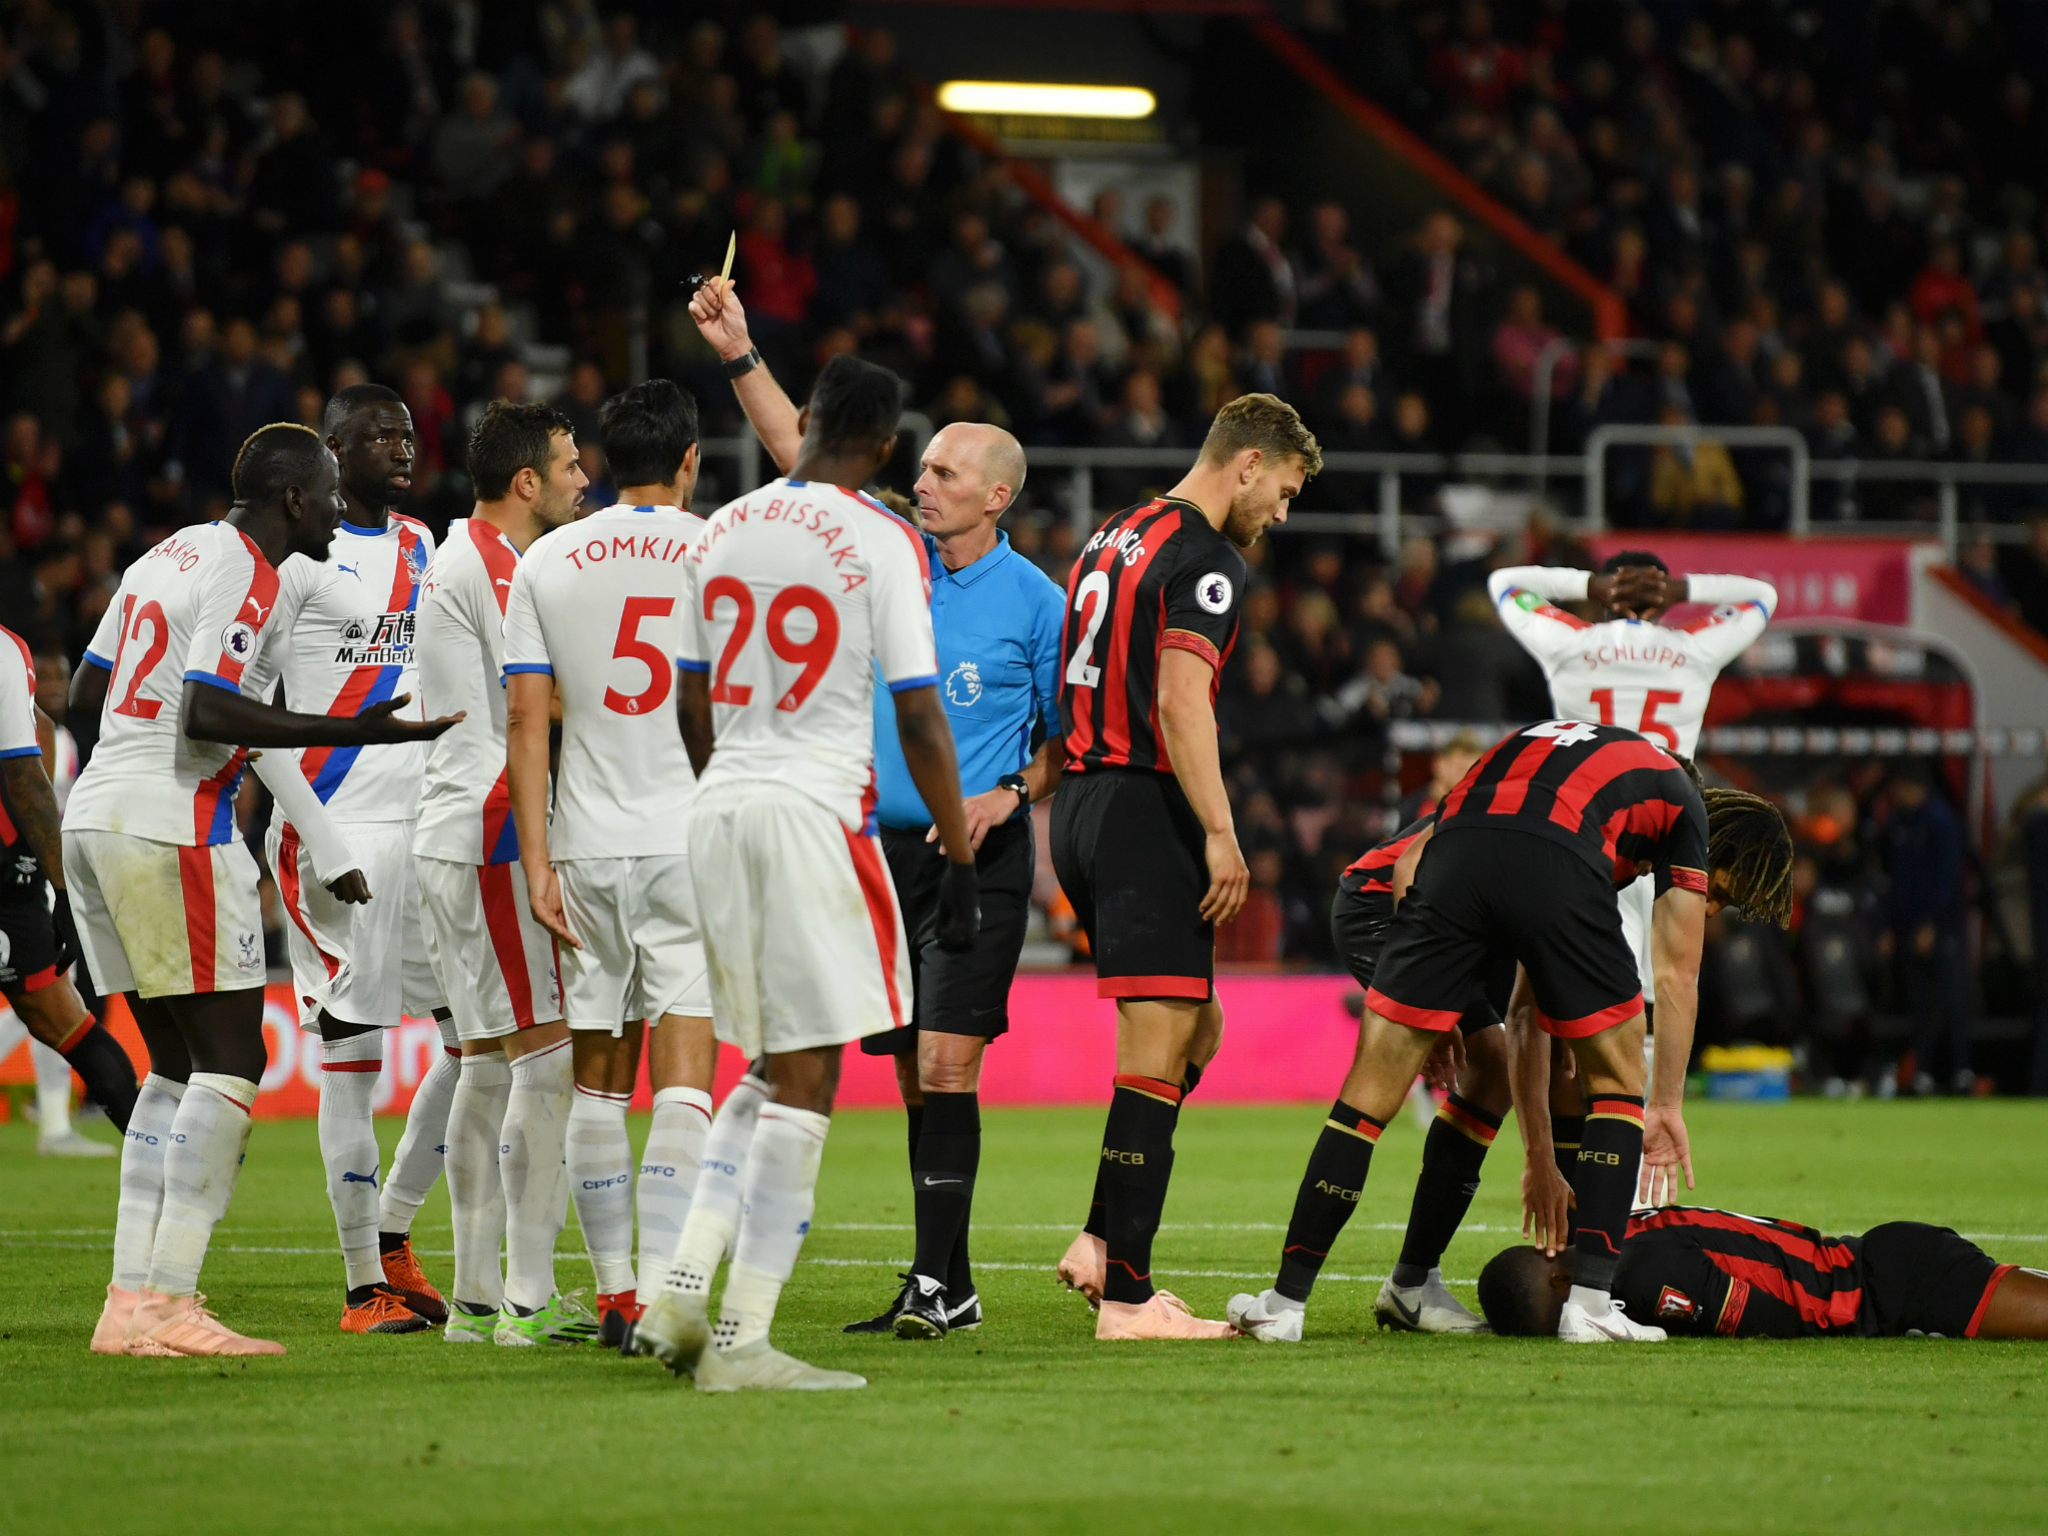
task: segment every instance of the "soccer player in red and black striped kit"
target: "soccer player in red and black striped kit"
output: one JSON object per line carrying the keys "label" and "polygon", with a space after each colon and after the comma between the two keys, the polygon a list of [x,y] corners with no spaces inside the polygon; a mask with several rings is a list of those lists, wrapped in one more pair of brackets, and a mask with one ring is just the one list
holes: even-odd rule
{"label": "soccer player in red and black striped kit", "polygon": [[1320,449],[1294,409],[1270,394],[1248,394],[1219,411],[1195,466],[1166,496],[1113,515],[1085,545],[1069,579],[1061,701],[1066,773],[1053,803],[1052,856],[1058,879],[1090,941],[1101,996],[1117,1000],[1117,1069],[1089,1225],[1060,1264],[1061,1278],[1099,1299],[1097,1338],[1225,1338],[1235,1331],[1226,1323],[1201,1320],[1151,1283],[1151,1245],[1164,1206],[1181,1099],[1220,1041],[1222,1017],[1213,986],[1215,927],[1242,907],[1249,882],[1221,772],[1213,708],[1220,671],[1235,642],[1247,569],[1240,554],[1277,522],[1321,462]]}
{"label": "soccer player in red and black striped kit", "polygon": [[[1497,948],[1510,952],[1527,974],[1540,1027],[1570,1043],[1591,1102],[1578,1165],[1579,1233],[1572,1290],[1560,1317],[1558,1336],[1571,1342],[1662,1341],[1663,1331],[1630,1318],[1610,1297],[1639,1155],[1648,1169],[1691,1168],[1680,1104],[1697,1005],[1697,972],[1706,916],[1777,887],[1792,859],[1789,836],[1769,802],[1757,801],[1713,840],[1700,792],[1679,762],[1632,731],[1580,722],[1548,721],[1508,737],[1487,752],[1445,800],[1413,881],[1397,909],[1366,1003],[1357,1054],[1304,1175],[1274,1288],[1231,1302],[1232,1320],[1256,1336],[1281,1341],[1300,1338],[1299,1316],[1320,1266],[1359,1199],[1376,1139],[1435,1043],[1478,1000],[1485,962]],[[1614,891],[1644,873],[1656,876],[1652,927],[1660,1029],[1646,1117],[1642,1060],[1643,998]]]}

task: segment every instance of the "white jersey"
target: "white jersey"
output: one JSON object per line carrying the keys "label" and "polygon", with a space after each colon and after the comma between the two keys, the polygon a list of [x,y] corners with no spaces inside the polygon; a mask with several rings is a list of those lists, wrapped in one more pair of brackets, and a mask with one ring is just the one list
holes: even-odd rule
{"label": "white jersey", "polygon": [[[260,693],[281,676],[288,709],[351,718],[370,706],[410,693],[403,717],[422,719],[413,642],[422,577],[434,553],[431,535],[422,523],[394,514],[385,529],[368,529],[342,523],[324,564],[297,553],[280,565],[276,633],[253,672]],[[304,748],[293,753],[314,792],[338,821],[409,821],[415,813],[428,744],[422,742],[368,746]]]}
{"label": "white jersey", "polygon": [[[26,643],[11,630],[0,626],[0,759],[40,754],[34,698],[35,680],[32,655]],[[4,808],[0,808],[0,817],[4,817]],[[11,836],[0,841],[11,841]]]}
{"label": "white jersey", "polygon": [[1692,758],[1717,673],[1761,637],[1778,601],[1775,589],[1767,582],[1738,576],[1690,575],[1690,600],[1717,605],[1713,614],[1680,628],[1629,620],[1588,623],[1552,604],[1586,599],[1589,572],[1549,567],[1513,567],[1492,572],[1488,589],[1505,626],[1544,669],[1556,717],[1623,726],[1659,742],[1680,756]]}
{"label": "white jersey", "polygon": [[707,794],[722,783],[775,783],[794,789],[830,811],[851,831],[872,830],[874,800],[872,709],[875,667],[893,693],[938,682],[926,554],[916,532],[869,497],[835,486],[782,478],[731,503],[712,516],[689,556],[692,599],[680,649],[683,669],[710,672],[716,748],[701,782]]}
{"label": "white jersey", "polygon": [[502,684],[503,616],[520,558],[510,540],[487,521],[474,518],[455,521],[422,580],[415,637],[420,697],[427,719],[465,711],[468,717],[430,743],[418,805],[414,852],[452,862],[482,866],[516,862],[519,852],[506,779],[506,701]]}
{"label": "white jersey", "polygon": [[115,832],[181,846],[221,845],[236,838],[233,799],[247,753],[240,747],[190,740],[180,726],[184,682],[195,681],[258,697],[248,673],[263,647],[278,596],[279,574],[240,530],[222,521],[180,529],[129,566],[86,652],[86,661],[110,670],[98,744],[65,809],[64,828]]}
{"label": "white jersey", "polygon": [[681,738],[675,706],[675,673],[690,590],[687,555],[706,520],[678,508],[617,505],[536,539],[518,565],[504,619],[504,672],[551,674],[562,701],[562,737],[548,841],[551,858],[562,860],[681,855],[688,851],[684,817],[697,783]]}

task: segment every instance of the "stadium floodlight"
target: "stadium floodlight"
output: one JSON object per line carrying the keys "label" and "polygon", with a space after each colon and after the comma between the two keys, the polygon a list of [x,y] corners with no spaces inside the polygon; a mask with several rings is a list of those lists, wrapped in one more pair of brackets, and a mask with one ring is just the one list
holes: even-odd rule
{"label": "stadium floodlight", "polygon": [[1140,87],[959,80],[944,83],[937,92],[938,103],[947,110],[964,113],[997,114],[1133,120],[1149,117],[1157,106],[1153,93]]}

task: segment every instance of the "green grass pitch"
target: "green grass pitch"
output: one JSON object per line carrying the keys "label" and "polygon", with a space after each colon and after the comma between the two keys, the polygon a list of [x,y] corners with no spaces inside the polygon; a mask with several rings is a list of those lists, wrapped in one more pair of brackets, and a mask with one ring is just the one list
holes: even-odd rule
{"label": "green grass pitch", "polygon": [[[1692,1342],[1633,1348],[1377,1334],[1369,1303],[1397,1248],[1422,1139],[1405,1115],[1382,1142],[1365,1199],[1314,1302],[1305,1344],[1096,1345],[1085,1306],[1050,1277],[1086,1198],[1101,1117],[1096,1111],[989,1111],[974,1241],[988,1326],[934,1345],[843,1337],[837,1326],[881,1307],[912,1247],[899,1114],[846,1112],[828,1144],[816,1225],[776,1326],[778,1343],[818,1362],[868,1373],[865,1393],[702,1397],[647,1363],[581,1350],[450,1349],[436,1335],[354,1339],[336,1331],[341,1281],[311,1123],[261,1123],[202,1283],[230,1324],[287,1342],[287,1358],[234,1364],[93,1358],[84,1347],[105,1283],[116,1166],[36,1159],[30,1127],[1,1125],[0,1529],[12,1532],[610,1532],[806,1529],[847,1533],[1112,1531],[1719,1532],[2038,1532],[2048,1525],[2048,1345],[1916,1341]],[[1702,1202],[1805,1220],[1838,1233],[1905,1216],[1956,1225],[2005,1260],[2048,1265],[2048,1105],[2027,1102],[1691,1107]],[[1181,1124],[1176,1178],[1154,1262],[1200,1313],[1266,1281],[1320,1109],[1205,1106],[1197,1095]],[[1445,1273],[1468,1282],[1515,1222],[1519,1153],[1507,1128]],[[449,1272],[445,1195],[435,1192],[416,1235],[438,1280]],[[565,1287],[589,1282],[571,1220],[559,1269]]]}

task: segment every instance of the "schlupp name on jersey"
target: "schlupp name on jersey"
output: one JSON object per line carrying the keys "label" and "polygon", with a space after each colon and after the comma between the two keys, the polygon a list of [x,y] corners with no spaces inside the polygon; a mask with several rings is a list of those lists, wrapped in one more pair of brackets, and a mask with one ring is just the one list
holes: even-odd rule
{"label": "schlupp name on jersey", "polygon": [[[1582,664],[1592,670],[1619,665],[1652,666],[1681,669],[1689,663],[1684,651],[1669,644],[1652,639],[1645,635],[1640,643],[1633,637],[1600,644],[1581,651]],[[1653,631],[1656,626],[1641,626]]]}
{"label": "schlupp name on jersey", "polygon": [[405,665],[411,662],[417,615],[411,611],[393,611],[381,615],[373,622],[363,618],[349,618],[340,627],[340,642],[334,662],[353,666]]}

